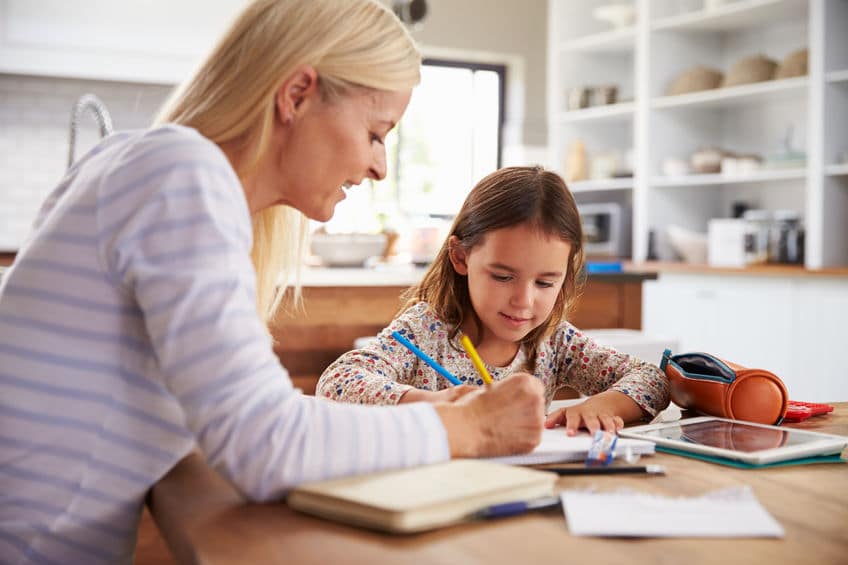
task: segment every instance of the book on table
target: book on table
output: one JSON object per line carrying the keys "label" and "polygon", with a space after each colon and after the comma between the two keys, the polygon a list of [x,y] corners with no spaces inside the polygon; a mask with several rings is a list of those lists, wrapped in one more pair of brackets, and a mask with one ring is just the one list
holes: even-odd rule
{"label": "book on table", "polygon": [[395,533],[410,533],[429,530],[465,521],[480,511],[492,505],[521,500],[529,500],[552,495],[557,477],[554,473],[472,459],[457,459],[445,463],[304,484],[292,489],[287,499],[288,505],[296,510],[328,519],[363,527]]}

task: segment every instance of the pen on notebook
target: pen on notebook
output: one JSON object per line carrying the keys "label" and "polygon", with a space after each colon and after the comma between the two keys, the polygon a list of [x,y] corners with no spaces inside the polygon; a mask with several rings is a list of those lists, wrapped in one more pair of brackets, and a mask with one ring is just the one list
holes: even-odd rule
{"label": "pen on notebook", "polygon": [[522,514],[532,511],[561,507],[561,499],[557,496],[552,496],[526,501],[517,501],[493,505],[474,513],[472,517],[480,519],[500,518]]}
{"label": "pen on notebook", "polygon": [[454,385],[459,385],[463,384],[460,380],[449,372],[437,362],[422,351],[404,337],[398,331],[393,331],[392,336],[398,341]]}
{"label": "pen on notebook", "polygon": [[542,468],[542,470],[551,471],[561,475],[596,475],[619,474],[640,474],[661,475],[665,475],[665,468],[660,465],[648,465],[646,466],[618,466],[596,467],[548,467]]}
{"label": "pen on notebook", "polygon": [[493,381],[491,377],[473,345],[467,335],[463,335],[460,340],[464,348],[468,354],[472,362],[480,374],[482,379],[487,385],[492,384]]}

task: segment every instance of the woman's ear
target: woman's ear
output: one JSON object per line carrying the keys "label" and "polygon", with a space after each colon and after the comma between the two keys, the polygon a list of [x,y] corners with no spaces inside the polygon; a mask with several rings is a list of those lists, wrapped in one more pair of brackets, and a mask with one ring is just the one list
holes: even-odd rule
{"label": "woman's ear", "polygon": [[455,271],[460,275],[464,276],[468,274],[467,257],[467,251],[461,244],[461,242],[457,236],[451,235],[448,240],[448,251],[449,257]]}
{"label": "woman's ear", "polygon": [[318,87],[318,75],[314,67],[307,65],[301,65],[278,87],[275,97],[275,103],[277,119],[284,124],[290,124],[304,108],[304,102],[308,102],[320,94]]}

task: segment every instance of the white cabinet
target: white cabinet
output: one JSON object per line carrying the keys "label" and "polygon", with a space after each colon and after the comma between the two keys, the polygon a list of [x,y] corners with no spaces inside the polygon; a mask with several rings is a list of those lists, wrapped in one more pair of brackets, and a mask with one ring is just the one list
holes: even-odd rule
{"label": "white cabinet", "polygon": [[[654,230],[660,260],[674,258],[665,240],[665,228],[672,223],[705,233],[710,217],[729,217],[735,201],[770,210],[793,209],[801,213],[806,229],[805,261],[808,268],[848,265],[848,56],[848,3],[843,0],[735,0],[707,9],[703,0],[630,0],[637,16],[633,26],[614,30],[591,17],[593,9],[610,1],[549,0],[549,71],[548,92],[550,165],[567,176],[566,156],[574,141],[582,141],[590,158],[610,151],[622,157],[632,148],[634,177],[569,183],[579,203],[613,200],[633,209],[632,257],[638,262],[647,258],[649,231]],[[804,47],[809,51],[807,75],[668,96],[668,85],[684,71],[700,64],[722,71],[725,77],[740,58],[761,54],[779,62]],[[805,161],[746,174],[668,174],[663,164],[668,157],[685,160],[700,147],[719,147],[738,153],[773,157],[783,152],[782,142],[790,134],[794,149],[807,155]],[[616,104],[569,110],[568,99],[577,87],[616,84],[620,98]]]}
{"label": "white cabinet", "polygon": [[646,334],[674,336],[679,340],[680,352],[706,351],[744,365],[770,370],[782,378],[788,387],[792,399],[811,401],[848,401],[848,375],[844,368],[844,353],[848,348],[848,334],[843,327],[848,316],[848,280],[822,277],[790,277],[709,275],[673,273],[663,273],[657,281],[646,281],[643,287],[643,328]]}
{"label": "white cabinet", "polygon": [[848,282],[836,280],[799,280],[796,291],[798,308],[796,313],[793,331],[798,337],[798,343],[793,345],[792,352],[796,378],[803,382],[802,387],[813,387],[819,400],[848,400],[848,361],[845,356],[848,351]]}
{"label": "white cabinet", "polygon": [[216,0],[212,2],[189,0],[170,2],[163,0],[133,0],[117,2],[106,0],[86,0],[82,2],[70,2],[63,0],[0,0],[0,73],[41,75],[153,83],[176,83],[186,77],[223,31],[246,0]]}

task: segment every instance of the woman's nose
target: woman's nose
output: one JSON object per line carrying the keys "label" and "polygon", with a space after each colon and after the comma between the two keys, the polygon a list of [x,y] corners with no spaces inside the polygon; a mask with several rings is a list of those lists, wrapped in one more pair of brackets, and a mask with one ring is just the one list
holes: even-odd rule
{"label": "woman's nose", "polygon": [[386,156],[385,146],[381,144],[376,144],[374,159],[369,171],[368,176],[374,180],[381,180],[385,178],[387,173]]}

